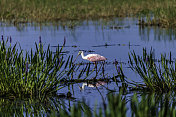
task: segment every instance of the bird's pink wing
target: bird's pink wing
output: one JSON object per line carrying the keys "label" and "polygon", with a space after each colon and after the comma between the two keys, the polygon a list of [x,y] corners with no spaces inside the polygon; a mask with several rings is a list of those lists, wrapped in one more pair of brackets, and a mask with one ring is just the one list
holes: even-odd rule
{"label": "bird's pink wing", "polygon": [[87,58],[89,61],[94,62],[101,61],[105,61],[107,59],[105,57],[101,56],[91,56]]}

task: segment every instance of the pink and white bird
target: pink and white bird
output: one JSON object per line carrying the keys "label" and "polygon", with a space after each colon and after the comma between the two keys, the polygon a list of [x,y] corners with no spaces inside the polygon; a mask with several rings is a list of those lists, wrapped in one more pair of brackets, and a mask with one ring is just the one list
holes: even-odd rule
{"label": "pink and white bird", "polygon": [[80,55],[81,53],[82,58],[86,60],[88,60],[95,63],[96,62],[100,61],[104,61],[108,59],[106,58],[105,57],[98,54],[89,54],[86,56],[85,57],[83,51],[79,51],[78,55]]}

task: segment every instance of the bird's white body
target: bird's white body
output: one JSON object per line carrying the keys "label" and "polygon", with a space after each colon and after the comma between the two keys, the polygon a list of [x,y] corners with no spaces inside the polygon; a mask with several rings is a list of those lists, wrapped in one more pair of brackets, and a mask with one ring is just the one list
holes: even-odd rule
{"label": "bird's white body", "polygon": [[80,51],[79,54],[81,54],[82,58],[86,60],[88,60],[92,62],[104,61],[107,60],[105,57],[98,54],[89,54],[86,56],[85,57],[83,51]]}

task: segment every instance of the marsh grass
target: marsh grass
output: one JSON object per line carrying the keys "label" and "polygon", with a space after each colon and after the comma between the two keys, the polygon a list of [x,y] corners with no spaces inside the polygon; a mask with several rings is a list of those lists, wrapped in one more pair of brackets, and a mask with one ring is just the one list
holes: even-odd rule
{"label": "marsh grass", "polygon": [[50,50],[50,46],[48,46],[47,50],[44,50],[41,42],[41,38],[40,37],[39,44],[36,43],[36,47],[34,52],[31,48],[31,52],[27,52],[23,53],[23,50],[21,50],[17,49],[17,45],[16,43],[13,47],[10,40],[10,44],[7,40],[6,42],[2,35],[2,41],[0,44],[0,77],[1,75],[0,82],[0,97],[19,98],[37,98],[41,100],[41,101],[45,99],[47,97],[54,95],[56,95],[56,93],[62,86],[59,81],[65,78],[65,76],[69,76],[70,72],[73,72],[75,67],[71,67],[72,59],[71,57],[65,58],[63,57],[62,52],[64,45],[61,48],[57,47],[56,50],[55,54]]}
{"label": "marsh grass", "polygon": [[176,112],[175,106],[176,106],[174,101],[174,97],[173,93],[169,92],[167,93],[169,94],[162,95],[164,94],[158,95],[154,93],[150,94],[143,94],[143,95],[138,97],[137,94],[134,94],[130,103],[131,103],[130,107],[131,105],[132,116],[140,117],[143,116],[143,117],[154,116],[162,117],[169,116],[176,116],[175,114]]}
{"label": "marsh grass", "polygon": [[173,5],[169,3],[166,3],[166,6],[157,7],[156,9],[152,9],[147,15],[143,16],[139,16],[139,25],[146,26],[157,26],[165,28],[170,27],[176,27],[176,19],[175,21],[176,14],[176,10],[174,4],[176,3],[173,3]]}
{"label": "marsh grass", "polygon": [[143,83],[136,83],[135,87],[133,87],[133,89],[142,90],[147,90],[159,92],[166,92],[170,91],[175,90],[176,86],[175,84],[176,82],[176,62],[174,61],[172,61],[172,56],[170,52],[169,60],[168,58],[167,60],[165,55],[161,55],[161,59],[157,60],[154,57],[151,50],[149,54],[146,51],[146,49],[143,49],[143,56],[136,55],[134,51],[129,54],[129,62],[130,68],[138,74],[143,81]]}
{"label": "marsh grass", "polygon": [[7,21],[11,22],[15,24],[19,22],[23,23],[28,22],[46,22],[50,21],[54,22],[61,21],[78,20],[93,19],[101,19],[99,18],[110,19],[116,17],[129,17],[133,16],[135,17],[139,17],[139,24],[142,25],[149,25],[147,26],[155,25],[165,27],[171,26],[175,27],[176,22],[175,19],[176,15],[175,4],[176,2],[173,0],[146,0],[148,1],[142,0],[95,0],[41,0],[1,0],[0,3],[1,12],[0,13],[0,20],[8,22]]}

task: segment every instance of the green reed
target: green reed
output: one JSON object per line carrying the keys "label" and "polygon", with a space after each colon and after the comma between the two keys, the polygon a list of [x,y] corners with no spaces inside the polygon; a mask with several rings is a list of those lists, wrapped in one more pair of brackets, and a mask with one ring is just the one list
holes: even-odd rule
{"label": "green reed", "polygon": [[145,48],[144,50],[143,48],[143,56],[136,55],[134,51],[129,54],[129,60],[130,68],[136,72],[139,75],[141,79],[142,77],[143,83],[136,83],[134,89],[149,90],[159,92],[166,92],[172,90],[174,90],[176,87],[175,82],[176,84],[176,74],[175,76],[176,68],[176,62],[174,62],[172,61],[171,52],[169,59],[168,58],[167,60],[165,55],[161,55],[161,59],[159,60],[155,60],[151,51],[148,55]]}
{"label": "green reed", "polygon": [[157,95],[153,93],[151,94],[145,94],[141,96],[138,97],[135,93],[130,103],[131,103],[131,106],[132,116],[140,117],[143,116],[143,117],[154,116],[162,117],[169,116],[176,116],[176,111],[175,107],[176,107],[174,100],[174,98],[175,94],[168,92],[168,94],[162,95]]}
{"label": "green reed", "polygon": [[55,52],[54,54],[51,50],[49,45],[46,51],[45,49],[44,51],[42,43],[36,44],[35,52],[32,48],[30,52],[25,52],[24,54],[23,50],[18,50],[17,47],[17,43],[13,46],[7,42],[4,41],[3,37],[2,35],[2,40],[3,40],[0,44],[0,77],[1,75],[0,82],[0,96],[2,97],[6,97],[17,98],[15,97],[24,98],[22,97],[38,98],[41,100],[45,99],[48,96],[50,96],[57,93],[56,92],[62,87],[59,80],[63,80],[66,76],[69,77],[71,73],[69,72],[73,72],[74,67],[71,67],[72,59],[69,59],[72,57],[68,57],[68,59],[65,59],[62,54],[63,46],[61,48],[57,47]]}

